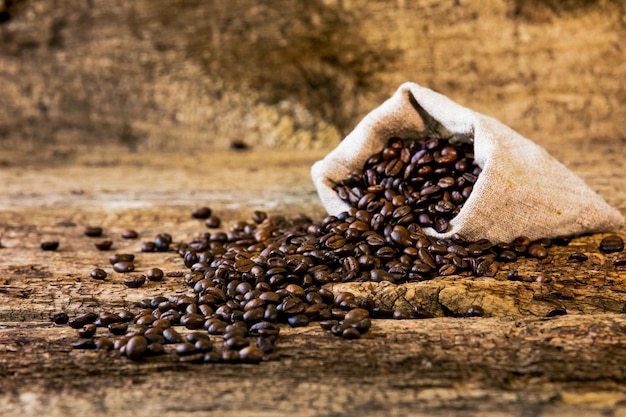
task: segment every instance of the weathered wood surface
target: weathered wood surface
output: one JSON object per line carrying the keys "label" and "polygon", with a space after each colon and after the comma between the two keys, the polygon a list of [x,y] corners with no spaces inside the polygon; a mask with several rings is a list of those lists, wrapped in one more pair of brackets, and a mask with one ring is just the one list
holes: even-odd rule
{"label": "weathered wood surface", "polygon": [[[444,309],[460,315],[470,305],[482,305],[487,318],[440,317],[423,320],[375,320],[369,337],[356,341],[339,340],[315,325],[302,329],[283,329],[279,343],[280,361],[251,365],[181,365],[164,358],[135,364],[110,353],[71,350],[76,333],[68,327],[51,325],[49,316],[56,311],[115,310],[155,295],[170,295],[188,291],[177,277],[132,290],[122,286],[120,275],[112,272],[103,283],[88,277],[94,266],[107,266],[110,253],[131,251],[137,254],[138,272],[157,265],[167,272],[186,270],[177,254],[139,253],[139,244],[161,232],[171,233],[175,240],[186,240],[206,230],[202,222],[191,218],[190,209],[209,204],[225,223],[247,218],[257,208],[286,215],[302,212],[316,218],[324,215],[308,175],[309,166],[323,153],[229,152],[195,155],[127,153],[123,148],[106,147],[88,152],[32,157],[19,153],[4,153],[0,178],[0,407],[5,415],[152,415],[160,410],[166,415],[300,415],[304,416],[349,415],[407,415],[412,414],[498,416],[626,415],[626,364],[622,359],[626,338],[626,316],[621,315],[626,301],[626,268],[612,266],[612,261],[625,253],[605,255],[596,250],[602,234],[577,238],[567,247],[553,247],[546,261],[524,260],[503,267],[495,278],[443,278],[402,288],[379,285],[350,286],[358,294],[366,288],[383,305],[407,308],[408,304],[425,307],[441,317]],[[614,206],[626,214],[624,143],[562,146],[547,142],[548,150],[568,165]],[[101,225],[114,243],[114,250],[100,253],[82,231],[86,225]],[[137,241],[120,239],[119,234],[124,228],[134,228],[142,234]],[[41,240],[60,240],[56,253],[39,250]],[[589,254],[588,262],[568,263],[567,256],[574,251]],[[568,316],[545,318],[546,311],[555,306],[566,308]],[[506,272],[516,268],[524,281],[506,281]],[[533,279],[540,274],[550,282]]]}

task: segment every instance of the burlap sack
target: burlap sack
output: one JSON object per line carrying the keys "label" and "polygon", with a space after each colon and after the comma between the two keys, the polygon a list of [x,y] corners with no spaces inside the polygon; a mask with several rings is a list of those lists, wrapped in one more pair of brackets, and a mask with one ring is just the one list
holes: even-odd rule
{"label": "burlap sack", "polygon": [[532,239],[609,231],[619,228],[625,221],[620,212],[610,206],[578,177],[539,146],[498,121],[462,106],[442,95],[413,83],[404,83],[393,96],[366,116],[342,142],[322,160],[313,165],[311,173],[320,198],[329,214],[337,214],[348,209],[349,205],[341,200],[333,189],[336,182],[344,178],[352,171],[361,169],[368,157],[382,149],[389,138],[394,136],[408,139],[421,138],[427,136],[457,141],[473,142],[475,159],[482,170],[471,194],[458,215],[451,220],[449,232],[439,234],[432,228],[423,229],[428,235],[445,238],[457,233],[469,240],[488,239],[494,243],[511,241],[522,234]]}

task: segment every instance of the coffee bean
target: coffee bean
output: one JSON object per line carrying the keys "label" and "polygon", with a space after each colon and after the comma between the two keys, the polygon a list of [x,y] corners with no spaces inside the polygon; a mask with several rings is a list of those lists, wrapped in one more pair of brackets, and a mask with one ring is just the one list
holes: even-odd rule
{"label": "coffee bean", "polygon": [[126,229],[121,232],[121,237],[125,239],[134,239],[138,238],[139,235],[137,231],[133,229]]}
{"label": "coffee bean", "polygon": [[143,242],[141,246],[141,252],[153,252],[156,250],[156,246],[154,242],[149,241],[147,242]]}
{"label": "coffee bean", "polygon": [[206,219],[210,217],[212,213],[212,210],[208,207],[205,206],[194,209],[193,209],[191,214],[193,218],[200,219]]}
{"label": "coffee bean", "polygon": [[115,272],[122,273],[130,272],[134,271],[135,267],[133,263],[134,262],[126,261],[121,261],[113,264],[113,268]]}
{"label": "coffee bean", "polygon": [[102,241],[95,242],[94,245],[98,250],[104,251],[109,250],[112,246],[113,242],[110,240],[100,240]]}
{"label": "coffee bean", "polygon": [[68,321],[68,325],[74,329],[78,329],[82,327],[87,324],[94,323],[97,318],[97,314],[92,312],[87,312],[89,313],[84,313],[79,315],[72,318]]}
{"label": "coffee bean", "polygon": [[570,261],[574,261],[583,262],[588,260],[588,256],[583,253],[577,252],[573,253],[568,257],[569,262]]}
{"label": "coffee bean", "polygon": [[57,241],[43,241],[40,246],[42,250],[47,251],[53,251],[57,250],[59,246],[59,242]]}
{"label": "coffee bean", "polygon": [[626,266],[626,258],[619,258],[615,260],[613,264],[616,266]]}
{"label": "coffee bean", "polygon": [[55,324],[60,325],[67,324],[69,320],[69,316],[64,312],[57,312],[53,314],[52,319],[52,320]]}
{"label": "coffee bean", "polygon": [[151,281],[161,281],[163,278],[164,274],[162,270],[158,268],[151,268],[146,271],[146,274],[147,278]]}
{"label": "coffee bean", "polygon": [[96,332],[97,328],[95,324],[91,323],[92,324],[87,324],[82,327],[82,328],[78,330],[78,333],[81,338],[85,338],[89,339],[93,337]]}
{"label": "coffee bean", "polygon": [[113,266],[115,263],[122,262],[133,262],[135,258],[135,254],[123,253],[116,253],[118,254],[111,255],[109,259],[109,261]]}
{"label": "coffee bean", "polygon": [[[142,286],[146,281],[146,276],[142,274],[138,274],[140,275],[132,275],[125,277],[123,281],[124,285],[125,285],[130,288],[138,288]],[[115,265],[118,265],[119,263],[114,264],[114,269],[116,269]],[[118,272],[124,272],[126,271],[118,270]]]}
{"label": "coffee bean", "polygon": [[465,314],[466,317],[483,317],[484,315],[484,310],[479,306],[470,306],[467,310]]}
{"label": "coffee bean", "polygon": [[106,271],[100,268],[95,268],[97,269],[92,270],[90,274],[91,277],[96,280],[102,280],[106,279],[107,275]]}
{"label": "coffee bean", "polygon": [[262,349],[256,346],[247,346],[239,351],[239,355],[242,362],[249,363],[258,363],[262,361],[264,357],[265,353]]}
{"label": "coffee bean", "polygon": [[545,247],[539,244],[535,243],[530,245],[527,250],[528,255],[534,258],[541,259],[545,259],[548,255],[548,253]]}
{"label": "coffee bean", "polygon": [[205,223],[208,228],[219,228],[221,225],[221,219],[213,214],[206,219]]}
{"label": "coffee bean", "polygon": [[293,316],[292,316],[287,319],[288,324],[292,327],[304,327],[308,325],[309,323],[309,317],[304,314],[297,314]]}
{"label": "coffee bean", "polygon": [[98,226],[88,226],[84,229],[84,233],[86,236],[93,237],[99,237],[101,236],[103,232],[103,228]]}
{"label": "coffee bean", "polygon": [[609,235],[601,240],[599,247],[600,251],[607,253],[619,252],[624,250],[624,240],[620,236],[616,235]]}
{"label": "coffee bean", "polygon": [[125,334],[128,329],[128,324],[124,322],[118,322],[116,323],[112,323],[108,325],[108,329],[112,334],[117,335],[121,335]]}
{"label": "coffee bean", "polygon": [[563,308],[552,308],[547,312],[546,317],[553,317],[557,316],[566,315],[567,313],[565,309]]}
{"label": "coffee bean", "polygon": [[145,337],[140,335],[136,335],[131,337],[128,341],[125,346],[125,353],[128,358],[135,361],[143,359],[146,353],[148,347],[148,343]]}

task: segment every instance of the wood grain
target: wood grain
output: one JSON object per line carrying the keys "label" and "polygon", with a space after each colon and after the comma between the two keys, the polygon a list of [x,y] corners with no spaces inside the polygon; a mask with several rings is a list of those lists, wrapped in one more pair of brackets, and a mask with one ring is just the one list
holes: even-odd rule
{"label": "wood grain", "polygon": [[[180,365],[166,357],[135,363],[108,352],[71,350],[76,331],[50,323],[51,313],[63,310],[72,315],[85,311],[117,310],[156,295],[172,295],[189,291],[179,279],[173,277],[132,290],[122,286],[121,275],[112,272],[107,257],[116,252],[135,252],[139,272],[156,265],[167,272],[186,270],[176,253],[140,253],[140,243],[166,231],[180,241],[206,231],[204,224],[190,215],[192,209],[207,204],[223,219],[226,228],[235,221],[248,218],[257,209],[287,215],[301,212],[318,219],[324,214],[309,177],[309,167],[323,152],[219,152],[208,155],[129,153],[122,148],[106,147],[100,150],[44,158],[5,152],[0,185],[0,408],[7,415],[154,415],[297,416],[400,415],[414,414],[486,416],[626,415],[626,366],[621,358],[626,341],[626,317],[622,314],[626,299],[626,270],[611,263],[624,253],[604,255],[597,250],[602,235],[578,237],[568,246],[550,248],[550,256],[542,261],[527,259],[504,266],[494,278],[439,277],[431,281],[396,286],[387,284],[341,284],[359,296],[370,296],[382,306],[408,311],[417,306],[437,317],[420,320],[375,320],[370,335],[356,342],[338,339],[314,324],[302,329],[282,329],[277,350],[280,360],[254,365]],[[612,204],[625,213],[624,165],[613,144],[598,144],[581,155],[576,148],[555,146],[553,152]],[[100,225],[115,244],[111,251],[98,251],[83,231],[87,225]],[[471,305],[483,307],[486,318],[457,318]],[[110,273],[105,281],[93,281],[88,273],[98,265]],[[42,252],[39,245],[42,240],[58,240],[61,244],[56,252]],[[121,239],[120,232],[131,227],[141,233],[138,240]],[[567,261],[571,252],[586,252],[590,260],[580,263]],[[547,311],[555,306],[567,309],[566,316],[545,318]],[[507,280],[509,270],[518,270],[521,281]]]}

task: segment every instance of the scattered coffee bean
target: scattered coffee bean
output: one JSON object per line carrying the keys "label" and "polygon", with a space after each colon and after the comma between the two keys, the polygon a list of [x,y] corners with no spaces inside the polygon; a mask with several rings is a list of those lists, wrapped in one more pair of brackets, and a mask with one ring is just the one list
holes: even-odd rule
{"label": "scattered coffee bean", "polygon": [[90,274],[91,277],[96,280],[102,280],[106,279],[107,275],[106,271],[100,268],[95,268],[97,269],[92,270]]}
{"label": "scattered coffee bean", "polygon": [[112,265],[118,262],[133,262],[135,258],[135,254],[123,253],[120,253],[112,255],[109,257],[109,261]]}
{"label": "scattered coffee bean", "polygon": [[79,328],[78,333],[81,338],[85,338],[89,339],[93,337],[95,335],[97,328],[95,324],[92,323],[84,325],[80,330]]}
{"label": "scattered coffee bean", "polygon": [[466,317],[483,317],[484,315],[484,310],[479,306],[470,306],[467,310],[465,314]]}
{"label": "scattered coffee bean", "polygon": [[148,347],[148,343],[145,337],[140,335],[136,335],[131,337],[128,341],[125,346],[125,353],[128,358],[135,361],[143,359],[146,353]]}
{"label": "scattered coffee bean", "polygon": [[557,316],[566,315],[567,313],[565,309],[563,308],[552,308],[547,312],[546,317],[553,317]]}
{"label": "scattered coffee bean", "polygon": [[601,240],[599,247],[600,251],[607,253],[619,252],[624,250],[624,240],[620,236],[616,235],[609,235]]}
{"label": "scattered coffee bean", "polygon": [[221,219],[218,217],[214,215],[212,215],[207,218],[205,223],[208,228],[219,228],[221,225]]}
{"label": "scattered coffee bean", "polygon": [[616,258],[613,264],[616,266],[626,266],[626,258],[618,258],[617,260]]}
{"label": "scattered coffee bean", "polygon": [[[138,288],[142,286],[146,281],[146,276],[142,274],[138,274],[136,275],[131,275],[123,278],[123,284],[130,288]],[[115,269],[115,265],[117,265],[120,263],[116,263],[114,266]],[[117,271],[120,272],[127,272],[125,271]]]}
{"label": "scattered coffee bean", "polygon": [[57,312],[53,314],[52,319],[52,320],[55,324],[60,325],[67,324],[69,320],[69,316],[64,312]]}
{"label": "scattered coffee bean", "polygon": [[84,235],[91,237],[100,237],[103,233],[103,229],[102,227],[94,226],[87,226],[84,231]]}
{"label": "scattered coffee bean", "polygon": [[139,235],[137,231],[133,229],[126,229],[121,232],[121,237],[125,239],[134,239],[138,238]]}
{"label": "scattered coffee bean", "polygon": [[133,263],[134,262],[126,261],[120,261],[113,264],[113,268],[115,272],[122,273],[130,272],[134,271],[135,267]]}
{"label": "scattered coffee bean", "polygon": [[57,241],[43,241],[40,246],[42,250],[47,251],[53,251],[57,250],[59,246],[59,242]]}
{"label": "scattered coffee bean", "polygon": [[103,251],[109,250],[112,246],[113,242],[110,240],[103,240],[101,241],[95,242],[94,244],[97,249]]}
{"label": "scattered coffee bean", "polygon": [[570,261],[572,261],[583,262],[588,260],[588,256],[583,253],[577,252],[573,253],[568,257],[569,262]]}
{"label": "scattered coffee bean", "polygon": [[212,211],[209,207],[203,206],[205,207],[201,207],[194,209],[193,209],[191,214],[193,218],[200,219],[207,219],[211,216],[212,212]]}
{"label": "scattered coffee bean", "polygon": [[147,278],[151,281],[161,281],[163,278],[164,274],[162,270],[158,268],[151,268],[146,271]]}

